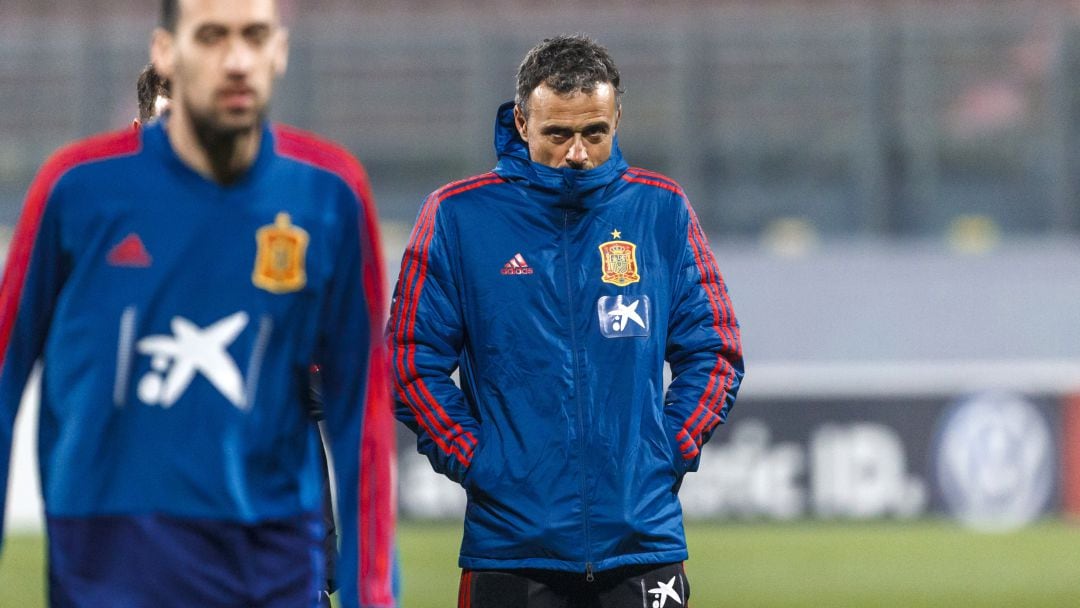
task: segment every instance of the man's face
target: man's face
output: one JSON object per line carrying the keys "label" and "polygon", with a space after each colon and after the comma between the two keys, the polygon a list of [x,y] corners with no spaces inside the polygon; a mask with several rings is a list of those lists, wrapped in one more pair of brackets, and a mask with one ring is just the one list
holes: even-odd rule
{"label": "man's face", "polygon": [[528,145],[531,160],[550,167],[588,170],[601,165],[609,158],[621,111],[617,104],[614,88],[609,83],[598,84],[590,94],[579,90],[563,97],[543,83],[533,90],[528,100],[528,116],[515,107],[515,122],[520,135]]}
{"label": "man's face", "polygon": [[196,124],[220,133],[238,133],[256,128],[264,115],[271,95],[274,78],[285,71],[287,56],[287,34],[280,24],[274,0],[181,0],[176,32],[156,31],[152,50],[155,68],[171,82],[174,111],[181,110]]}

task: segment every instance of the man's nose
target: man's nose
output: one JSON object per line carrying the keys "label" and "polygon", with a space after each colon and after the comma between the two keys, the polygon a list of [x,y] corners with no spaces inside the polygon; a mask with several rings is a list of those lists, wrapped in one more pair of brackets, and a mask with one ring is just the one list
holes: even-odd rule
{"label": "man's nose", "polygon": [[225,59],[225,68],[228,73],[247,73],[251,68],[253,64],[254,52],[243,39],[234,39],[230,42]]}
{"label": "man's nose", "polygon": [[577,166],[584,166],[588,159],[588,154],[583,140],[580,134],[575,134],[574,138],[568,151],[566,156],[566,160],[569,164]]}

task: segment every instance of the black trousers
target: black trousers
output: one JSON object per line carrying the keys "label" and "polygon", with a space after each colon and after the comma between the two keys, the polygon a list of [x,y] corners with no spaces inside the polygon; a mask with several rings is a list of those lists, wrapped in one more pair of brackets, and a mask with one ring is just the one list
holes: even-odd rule
{"label": "black trousers", "polygon": [[682,562],[662,565],[631,566],[594,573],[592,581],[588,580],[585,574],[531,569],[463,571],[459,588],[458,608],[685,608],[689,606],[690,589]]}

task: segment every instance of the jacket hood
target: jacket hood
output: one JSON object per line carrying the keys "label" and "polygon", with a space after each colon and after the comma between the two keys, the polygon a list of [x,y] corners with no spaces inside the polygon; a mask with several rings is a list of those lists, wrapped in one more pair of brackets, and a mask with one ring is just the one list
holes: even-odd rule
{"label": "jacket hood", "polygon": [[602,201],[602,194],[607,186],[621,177],[628,167],[621,154],[617,134],[613,142],[611,155],[608,160],[599,166],[589,170],[580,170],[565,168],[554,168],[534,162],[530,159],[527,144],[521,138],[515,126],[513,110],[515,104],[511,101],[501,105],[498,110],[495,125],[494,144],[498,162],[493,172],[510,181],[522,182],[540,194],[549,194],[539,200],[560,207],[572,207],[587,208]]}

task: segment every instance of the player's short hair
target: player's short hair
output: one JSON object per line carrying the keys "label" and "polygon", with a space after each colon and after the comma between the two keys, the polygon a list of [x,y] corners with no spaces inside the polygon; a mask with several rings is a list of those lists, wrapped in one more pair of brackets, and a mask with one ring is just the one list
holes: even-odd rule
{"label": "player's short hair", "polygon": [[590,94],[601,84],[610,84],[615,92],[617,106],[623,90],[620,86],[620,75],[613,59],[607,49],[583,35],[550,37],[532,48],[521,63],[518,70],[515,103],[526,116],[531,92],[543,83],[560,95],[568,95],[578,91]]}
{"label": "player's short hair", "polygon": [[159,26],[167,31],[175,33],[179,17],[179,0],[162,0],[160,20]]}
{"label": "player's short hair", "polygon": [[140,122],[145,124],[154,116],[155,106],[158,97],[170,98],[170,87],[169,82],[158,74],[152,64],[148,64],[142,70],[137,80],[137,97]]}
{"label": "player's short hair", "polygon": [[179,0],[163,0],[161,10],[160,27],[170,32],[175,32],[179,16]]}

